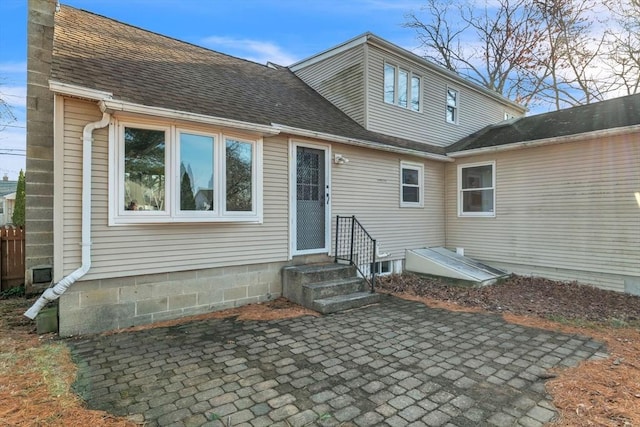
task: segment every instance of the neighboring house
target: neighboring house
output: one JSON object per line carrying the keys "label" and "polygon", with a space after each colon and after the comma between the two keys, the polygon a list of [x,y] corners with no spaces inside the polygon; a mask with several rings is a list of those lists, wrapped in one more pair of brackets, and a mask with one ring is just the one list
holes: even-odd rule
{"label": "neighboring house", "polygon": [[[27,168],[42,168],[39,174],[27,174],[27,190],[51,192],[51,217],[38,197],[27,198],[27,232],[29,236],[29,212],[38,212],[38,226],[27,249],[30,266],[52,264],[54,282],[74,282],[59,299],[60,335],[102,331],[266,300],[282,294],[280,270],[287,265],[330,260],[335,215],[356,215],[387,253],[378,270],[401,272],[406,249],[430,246],[464,247],[469,255],[524,272],[576,279],[634,293],[640,273],[632,260],[640,257],[637,229],[638,206],[627,203],[626,193],[638,192],[638,109],[610,130],[569,126],[603,155],[583,156],[581,137],[565,136],[559,113],[552,139],[541,133],[536,117],[514,119],[491,128],[506,117],[523,117],[524,109],[369,33],[289,67],[264,66],[189,44],[63,5],[53,19],[54,1],[30,1],[29,93],[31,98],[28,125],[51,123],[52,134],[48,159],[27,158]],[[519,122],[533,129],[512,139],[490,136],[498,129],[520,130]],[[576,183],[607,176],[593,195]],[[615,215],[595,208],[608,201],[617,203]],[[597,250],[607,255],[605,264],[589,264]],[[603,226],[585,242],[586,230],[598,224]],[[42,186],[32,180],[49,177],[54,185]],[[579,121],[599,108],[585,107]],[[638,96],[620,102],[638,107]],[[42,140],[28,138],[28,144],[43,144]],[[574,231],[580,243],[569,245]],[[617,160],[622,150],[628,162]]]}
{"label": "neighboring house", "polygon": [[10,181],[6,175],[0,181],[0,226],[12,223],[12,219],[15,203],[15,194],[17,187],[17,181]]}

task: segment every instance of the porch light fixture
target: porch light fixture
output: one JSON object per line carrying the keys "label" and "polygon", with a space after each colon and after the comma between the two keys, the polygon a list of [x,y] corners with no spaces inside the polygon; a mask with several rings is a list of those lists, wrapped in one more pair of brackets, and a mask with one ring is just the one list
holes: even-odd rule
{"label": "porch light fixture", "polygon": [[345,164],[349,162],[349,159],[340,154],[335,154],[334,159],[334,163],[337,164]]}

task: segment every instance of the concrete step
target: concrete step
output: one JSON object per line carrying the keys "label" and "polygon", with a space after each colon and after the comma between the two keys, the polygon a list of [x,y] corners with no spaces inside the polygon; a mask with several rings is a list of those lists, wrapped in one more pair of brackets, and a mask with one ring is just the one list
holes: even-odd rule
{"label": "concrete step", "polygon": [[321,264],[313,264],[285,267],[282,271],[283,296],[292,301],[310,309],[312,301],[307,295],[308,291],[305,287],[307,285],[348,279],[357,277],[356,268],[351,265],[332,263],[325,263]]}
{"label": "concrete step", "polygon": [[353,278],[339,279],[317,283],[312,283],[303,285],[304,300],[313,301],[320,299],[359,292],[364,292],[368,290],[368,284],[363,278],[357,277],[351,277]]}
{"label": "concrete step", "polygon": [[315,283],[356,276],[356,270],[355,266],[345,264],[331,263],[323,263],[319,264],[312,264],[296,266],[284,267],[283,272],[284,278],[290,281],[294,281],[301,285],[309,283]]}
{"label": "concrete step", "polygon": [[321,313],[326,314],[333,313],[346,310],[360,307],[371,304],[378,303],[380,300],[381,295],[376,293],[364,292],[357,292],[354,293],[320,299],[313,301],[312,309]]}

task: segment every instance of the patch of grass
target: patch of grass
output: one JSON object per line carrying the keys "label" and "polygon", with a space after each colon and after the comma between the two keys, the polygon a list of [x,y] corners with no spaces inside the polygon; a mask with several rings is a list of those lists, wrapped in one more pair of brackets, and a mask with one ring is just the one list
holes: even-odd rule
{"label": "patch of grass", "polygon": [[324,421],[328,420],[333,417],[332,416],[330,413],[324,413],[320,415],[319,415],[317,420],[320,421]]}
{"label": "patch of grass", "polygon": [[33,359],[36,367],[41,373],[44,381],[49,391],[52,396],[58,397],[68,391],[68,383],[71,378],[75,377],[75,372],[71,373],[66,370],[67,364],[60,361],[66,361],[70,358],[68,348],[64,345],[57,343],[43,345],[43,346],[34,349]]}
{"label": "patch of grass", "polygon": [[628,321],[624,319],[614,318],[613,317],[607,320],[610,327],[617,329],[627,328],[631,327],[631,325]]}
{"label": "patch of grass", "polygon": [[206,418],[210,421],[217,421],[222,419],[222,417],[218,414],[213,412],[211,413],[206,414]]}
{"label": "patch of grass", "polygon": [[18,286],[10,288],[0,292],[0,299],[8,299],[12,298],[23,297],[25,294],[25,289],[23,285]]}
{"label": "patch of grass", "polygon": [[640,326],[635,322],[630,322],[624,319],[612,317],[597,322],[583,319],[577,319],[555,314],[550,314],[544,317],[547,319],[562,325],[567,326],[582,328],[600,331],[610,328],[615,329],[620,329],[631,328]]}

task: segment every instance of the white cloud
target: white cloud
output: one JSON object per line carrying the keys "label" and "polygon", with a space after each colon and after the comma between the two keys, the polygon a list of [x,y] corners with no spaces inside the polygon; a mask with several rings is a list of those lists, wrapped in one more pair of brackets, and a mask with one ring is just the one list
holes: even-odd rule
{"label": "white cloud", "polygon": [[262,64],[266,64],[268,62],[272,62],[281,65],[289,65],[296,62],[299,58],[292,54],[285,51],[279,46],[271,42],[258,40],[246,39],[239,39],[228,37],[211,36],[202,40],[203,45],[223,53],[242,58]]}
{"label": "white cloud", "polygon": [[12,86],[0,85],[0,97],[12,108],[20,108],[22,109],[26,108],[26,96],[27,90],[26,86]]}

